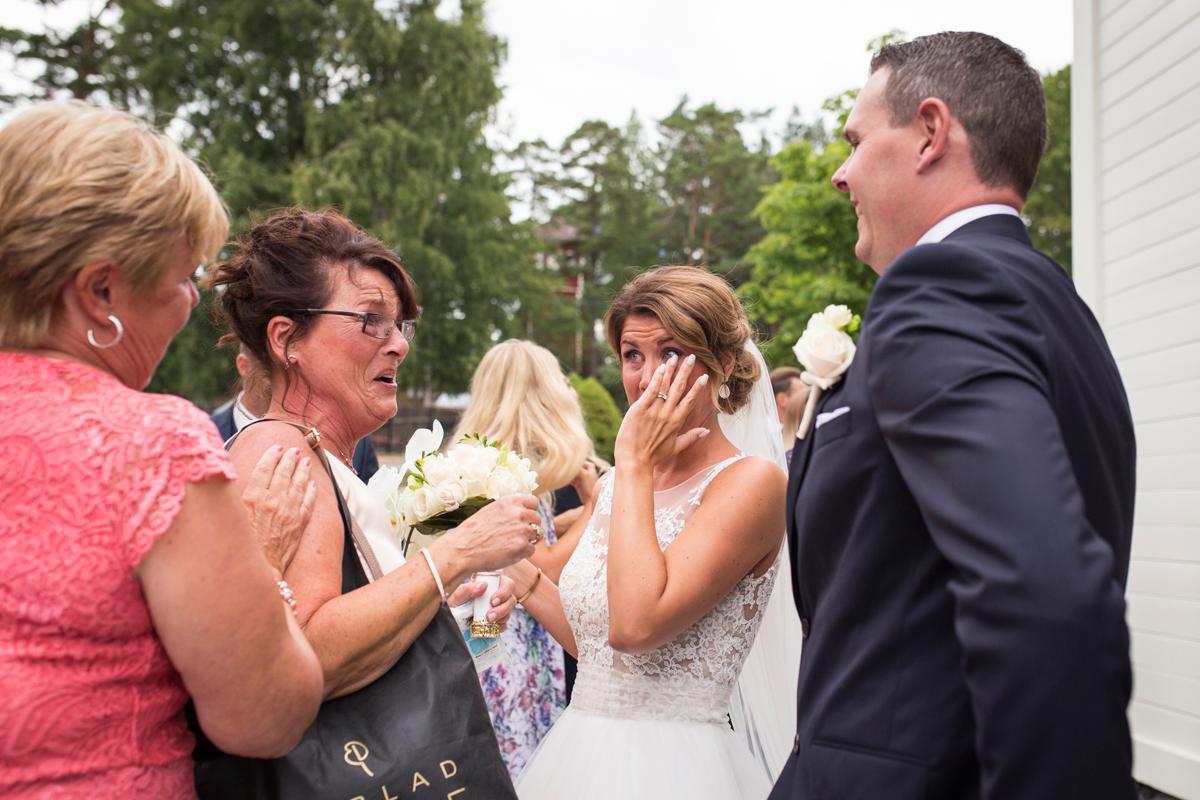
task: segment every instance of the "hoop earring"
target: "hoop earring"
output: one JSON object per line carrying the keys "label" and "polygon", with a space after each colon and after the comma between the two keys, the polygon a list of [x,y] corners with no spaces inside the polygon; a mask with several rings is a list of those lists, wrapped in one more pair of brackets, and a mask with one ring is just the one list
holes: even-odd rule
{"label": "hoop earring", "polygon": [[115,334],[112,340],[106,343],[102,344],[97,341],[94,331],[89,328],[86,335],[88,343],[93,347],[100,350],[105,350],[116,346],[122,340],[124,333],[124,327],[120,320],[114,315],[110,314],[106,319],[115,327]]}
{"label": "hoop earring", "polygon": [[723,382],[719,388],[717,393],[719,398],[723,399],[727,399],[730,397],[731,391],[729,386],[727,382]]}

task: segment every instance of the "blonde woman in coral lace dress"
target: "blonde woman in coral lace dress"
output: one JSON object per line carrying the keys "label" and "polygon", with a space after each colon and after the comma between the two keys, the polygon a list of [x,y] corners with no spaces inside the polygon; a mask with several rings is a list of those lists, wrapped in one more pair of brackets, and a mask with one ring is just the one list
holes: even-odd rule
{"label": "blonde woman in coral lace dress", "polygon": [[232,464],[206,414],[180,397],[143,392],[172,338],[183,328],[199,299],[192,281],[197,262],[214,256],[227,233],[227,218],[213,186],[177,146],[127,114],[74,103],[44,104],[25,110],[0,129],[0,472],[0,796],[6,800],[72,798],[192,798],[192,746],[183,709],[190,697],[204,732],[221,747],[241,755],[267,757],[289,751],[315,716],[321,696],[322,669],[274,581],[290,560],[316,497],[302,453],[275,451],[268,459],[286,468],[273,473],[263,461],[245,472],[249,489],[270,494],[270,503],[249,502],[291,531],[276,539],[247,517]]}
{"label": "blonde woman in coral lace dress", "polygon": [[680,798],[694,800],[766,797],[771,785],[767,773],[729,722],[731,694],[756,635],[777,574],[784,523],[785,476],[777,464],[741,453],[719,428],[718,413],[731,414],[745,403],[762,369],[747,346],[751,327],[728,284],[700,268],[668,267],[641,275],[624,289],[605,318],[608,340],[620,358],[624,387],[631,404],[615,445],[615,469],[600,482],[595,510],[557,586],[526,561],[509,569],[527,608],[579,659],[579,670],[572,703],[536,752],[517,783],[522,800]]}

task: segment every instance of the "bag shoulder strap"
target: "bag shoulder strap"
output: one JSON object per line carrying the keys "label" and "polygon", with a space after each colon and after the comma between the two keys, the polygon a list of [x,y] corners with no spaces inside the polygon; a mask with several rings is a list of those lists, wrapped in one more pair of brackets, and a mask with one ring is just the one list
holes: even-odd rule
{"label": "bag shoulder strap", "polygon": [[369,542],[357,522],[350,513],[347,505],[324,449],[320,446],[321,434],[315,427],[308,427],[286,420],[263,418],[247,423],[225,442],[225,449],[229,450],[240,434],[252,425],[268,422],[279,422],[293,427],[305,434],[305,441],[315,454],[330,478],[348,544],[352,544],[357,547],[368,567],[372,580],[377,580],[383,576],[383,572]]}

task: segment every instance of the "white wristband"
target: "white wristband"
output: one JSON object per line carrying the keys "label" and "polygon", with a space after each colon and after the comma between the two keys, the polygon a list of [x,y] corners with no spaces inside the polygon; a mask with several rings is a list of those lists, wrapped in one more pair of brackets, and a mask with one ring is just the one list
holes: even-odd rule
{"label": "white wristband", "polygon": [[447,596],[442,579],[431,555],[427,549],[423,549],[419,551],[425,559],[433,578],[439,593],[443,602],[447,602]]}

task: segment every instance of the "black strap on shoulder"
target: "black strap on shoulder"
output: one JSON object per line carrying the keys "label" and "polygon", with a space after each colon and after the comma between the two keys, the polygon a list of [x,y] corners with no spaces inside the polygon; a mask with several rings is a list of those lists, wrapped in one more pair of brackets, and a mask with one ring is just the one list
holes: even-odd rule
{"label": "black strap on shoulder", "polygon": [[359,562],[352,532],[352,524],[348,508],[326,456],[320,445],[321,435],[315,427],[310,428],[290,421],[267,418],[261,418],[248,423],[234,433],[224,444],[226,451],[230,449],[241,433],[251,426],[268,422],[277,422],[292,426],[305,434],[305,441],[314,452],[323,466],[330,479],[342,523],[344,535],[342,573],[342,590],[343,594],[365,585],[369,582]]}

